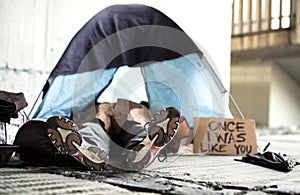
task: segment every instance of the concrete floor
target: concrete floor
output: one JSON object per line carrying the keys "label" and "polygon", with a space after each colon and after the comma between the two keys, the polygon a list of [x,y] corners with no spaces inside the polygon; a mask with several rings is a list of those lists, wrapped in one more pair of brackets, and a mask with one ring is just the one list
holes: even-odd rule
{"label": "concrete floor", "polygon": [[[238,156],[210,156],[212,155],[200,156],[191,155],[181,156],[175,155],[168,157],[167,161],[163,162],[156,161],[150,166],[138,173],[102,173],[90,171],[66,169],[49,167],[5,167],[0,169],[0,194],[129,194],[219,194],[281,194],[300,194],[300,166],[295,167],[291,172],[286,173],[254,165],[233,160],[242,158]],[[262,149],[269,141],[271,144],[268,150],[276,152],[287,153],[300,162],[300,135],[267,135],[265,136],[258,136],[258,144]]]}
{"label": "concrete floor", "polygon": [[[266,192],[300,193],[300,165],[295,167],[291,172],[286,173],[242,162],[236,161],[233,159],[242,159],[238,156],[216,156],[207,155],[203,156],[191,156],[169,157],[167,163],[160,163],[156,162],[146,169],[146,170],[163,172],[174,176],[182,174],[187,175],[190,180],[194,182],[212,182],[216,184],[220,184],[221,189],[236,189],[241,191],[245,190],[250,191],[254,191],[258,190]],[[293,134],[295,135],[272,135],[258,136],[257,141],[258,146],[262,149],[270,142],[269,151],[270,151],[289,155],[300,163],[300,135]]]}

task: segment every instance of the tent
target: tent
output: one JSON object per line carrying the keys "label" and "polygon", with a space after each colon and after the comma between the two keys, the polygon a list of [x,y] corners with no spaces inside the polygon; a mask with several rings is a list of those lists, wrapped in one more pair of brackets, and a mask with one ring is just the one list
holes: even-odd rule
{"label": "tent", "polygon": [[192,125],[193,117],[232,117],[228,107],[228,100],[229,94],[224,87],[212,62],[208,62],[207,56],[187,34],[173,21],[163,13],[149,6],[137,4],[129,5],[113,5],[101,11],[88,21],[73,38],[47,80],[41,94],[43,94],[41,102],[35,111],[33,118],[47,118],[51,116],[64,116],[72,119],[80,123],[80,114],[88,112],[95,112],[92,105],[103,102],[112,102],[119,98],[124,98],[138,102],[144,101],[148,103],[151,111],[155,112],[166,106],[175,106],[187,119],[188,123]]}

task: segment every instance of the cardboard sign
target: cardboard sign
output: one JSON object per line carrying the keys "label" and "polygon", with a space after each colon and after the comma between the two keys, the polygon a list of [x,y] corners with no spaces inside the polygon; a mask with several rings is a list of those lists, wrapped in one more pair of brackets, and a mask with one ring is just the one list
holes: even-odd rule
{"label": "cardboard sign", "polygon": [[255,121],[251,119],[234,119],[212,118],[194,118],[193,122],[194,130],[194,153],[203,154],[229,155],[243,155],[251,153],[257,153],[256,130]]}

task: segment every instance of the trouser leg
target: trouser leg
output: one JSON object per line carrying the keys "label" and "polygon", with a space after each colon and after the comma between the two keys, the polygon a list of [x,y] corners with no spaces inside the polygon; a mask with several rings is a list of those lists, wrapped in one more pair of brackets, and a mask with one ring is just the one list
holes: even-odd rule
{"label": "trouser leg", "polygon": [[92,120],[94,121],[84,123],[82,128],[79,131],[84,141],[89,145],[97,147],[104,151],[108,154],[109,152],[110,138],[98,121],[99,120]]}

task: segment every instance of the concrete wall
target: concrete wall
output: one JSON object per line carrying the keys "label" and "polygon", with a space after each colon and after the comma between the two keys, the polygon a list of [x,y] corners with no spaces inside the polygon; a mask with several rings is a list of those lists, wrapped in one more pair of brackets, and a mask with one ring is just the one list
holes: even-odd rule
{"label": "concrete wall", "polygon": [[144,0],[139,1],[125,0],[102,1],[96,0],[80,0],[76,1],[66,0],[0,0],[0,36],[1,40],[0,49],[0,90],[16,92],[23,91],[29,104],[26,110],[28,112],[42,87],[50,72],[57,62],[73,36],[83,25],[89,19],[99,11],[112,4],[142,3],[155,7],[165,13],[182,27],[191,37],[202,45],[208,52],[214,60],[220,70],[225,86],[229,87],[230,61],[231,1],[206,0],[194,1],[178,1],[174,2],[166,1]]}
{"label": "concrete wall", "polygon": [[295,0],[295,5],[296,3],[295,7],[296,13],[295,19],[296,17],[295,22],[296,22],[295,27],[295,32],[292,36],[292,38],[293,42],[299,44],[300,42],[300,19],[299,21],[300,15],[300,2],[299,0]]}
{"label": "concrete wall", "polygon": [[250,34],[242,36],[232,37],[231,42],[231,71],[231,91],[246,117],[254,118],[259,125],[274,127],[296,125],[300,125],[300,79],[299,81],[300,61],[299,55],[300,47],[300,1],[295,1],[295,26],[290,29],[284,29],[277,31],[272,31]]}
{"label": "concrete wall", "polygon": [[294,37],[295,33],[294,32],[286,31],[276,31],[272,32],[263,32],[258,34],[254,34],[245,36],[237,37],[232,38],[232,51],[250,50],[253,49],[265,48],[272,47],[290,45],[293,41],[293,43],[297,40],[292,40],[291,37]]}
{"label": "concrete wall", "polygon": [[256,60],[248,61],[244,61],[236,62],[236,64],[232,64],[231,71],[231,92],[244,115],[246,119],[247,118],[255,119],[257,126],[268,125],[269,117],[268,113],[269,111],[269,97],[270,85],[272,70],[272,64],[268,61]]}
{"label": "concrete wall", "polygon": [[300,86],[290,76],[271,60],[248,60],[246,61],[239,61],[232,64],[231,71],[231,92],[234,97],[236,97],[236,101],[246,118],[251,118],[256,120],[257,126],[263,126],[276,127],[296,125],[300,125]]}
{"label": "concrete wall", "polygon": [[300,125],[300,86],[283,71],[280,67],[273,63],[272,70],[272,75],[270,95],[270,101],[269,122],[269,126],[274,127],[294,125]]}

